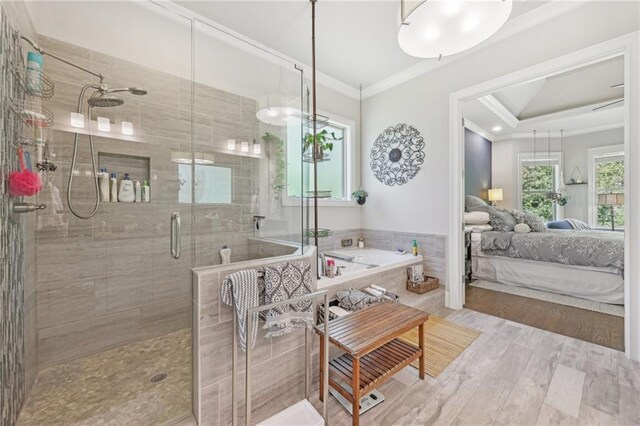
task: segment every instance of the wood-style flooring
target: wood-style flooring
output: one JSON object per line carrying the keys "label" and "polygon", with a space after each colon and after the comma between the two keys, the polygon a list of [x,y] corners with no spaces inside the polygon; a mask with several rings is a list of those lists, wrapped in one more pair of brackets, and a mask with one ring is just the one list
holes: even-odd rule
{"label": "wood-style flooring", "polygon": [[[437,425],[473,426],[478,425],[634,425],[640,424],[640,363],[628,360],[623,353],[607,348],[466,309],[452,311],[444,308],[434,314],[456,323],[482,331],[480,336],[436,378],[428,377],[423,381],[418,379],[417,370],[408,366],[379,387],[386,400],[361,416],[360,424],[366,426]],[[351,426],[351,415],[331,396],[328,405],[329,423],[334,426]],[[318,400],[318,381],[314,381],[311,401],[321,413],[322,406]],[[261,407],[256,407],[253,414],[257,422],[264,418]],[[195,421],[191,419],[178,423],[179,426],[195,426]],[[317,378],[317,366],[314,366],[314,378]],[[274,407],[266,407],[272,415]]]}
{"label": "wood-style flooring", "polygon": [[624,351],[624,318],[606,314],[500,292],[470,286],[466,284],[465,307],[469,309],[559,334],[621,351]]}

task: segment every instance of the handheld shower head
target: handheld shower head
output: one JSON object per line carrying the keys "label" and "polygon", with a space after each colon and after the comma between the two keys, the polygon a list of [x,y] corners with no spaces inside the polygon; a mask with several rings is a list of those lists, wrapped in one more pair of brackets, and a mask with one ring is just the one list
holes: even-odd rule
{"label": "handheld shower head", "polygon": [[147,95],[147,90],[139,87],[132,87],[128,89],[131,94],[139,96]]}

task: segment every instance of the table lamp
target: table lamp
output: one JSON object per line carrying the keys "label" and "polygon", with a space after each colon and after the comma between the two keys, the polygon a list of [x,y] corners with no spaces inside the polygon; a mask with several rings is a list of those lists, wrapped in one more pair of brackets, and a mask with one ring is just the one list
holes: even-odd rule
{"label": "table lamp", "polygon": [[488,190],[488,197],[493,206],[496,206],[496,201],[502,201],[503,199],[503,189],[499,188],[493,188]]}
{"label": "table lamp", "polygon": [[598,205],[605,205],[610,207],[611,229],[613,232],[615,229],[615,216],[614,207],[624,205],[624,193],[609,193],[605,194],[598,194]]}

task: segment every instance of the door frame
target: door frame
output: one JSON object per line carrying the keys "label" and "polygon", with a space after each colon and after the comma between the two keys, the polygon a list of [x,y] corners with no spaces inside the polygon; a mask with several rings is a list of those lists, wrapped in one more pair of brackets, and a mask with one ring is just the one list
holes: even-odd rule
{"label": "door frame", "polygon": [[[624,56],[624,124],[625,164],[640,164],[640,73],[640,31],[636,31],[526,68],[452,93],[449,98],[449,123],[450,141],[449,156],[450,168],[449,181],[450,199],[448,259],[448,295],[447,306],[453,309],[461,309],[464,305],[465,290],[463,241],[464,185],[464,134],[462,106],[465,101],[489,94],[505,87],[521,84],[562,73],[608,59],[620,56]],[[625,167],[625,179],[628,195],[625,207],[625,283],[624,290],[625,299],[624,338],[626,355],[632,359],[640,361],[640,284],[640,264],[630,260],[640,258],[640,168]]]}

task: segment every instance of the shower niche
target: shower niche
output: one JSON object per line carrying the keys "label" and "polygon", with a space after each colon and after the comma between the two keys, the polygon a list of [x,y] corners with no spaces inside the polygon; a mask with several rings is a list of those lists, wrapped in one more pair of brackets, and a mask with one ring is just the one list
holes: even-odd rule
{"label": "shower niche", "polygon": [[117,179],[121,180],[126,172],[132,181],[139,181],[141,185],[145,181],[151,182],[151,174],[150,167],[151,159],[150,157],[131,155],[120,153],[98,152],[98,171],[106,167],[108,174],[116,173]]}

